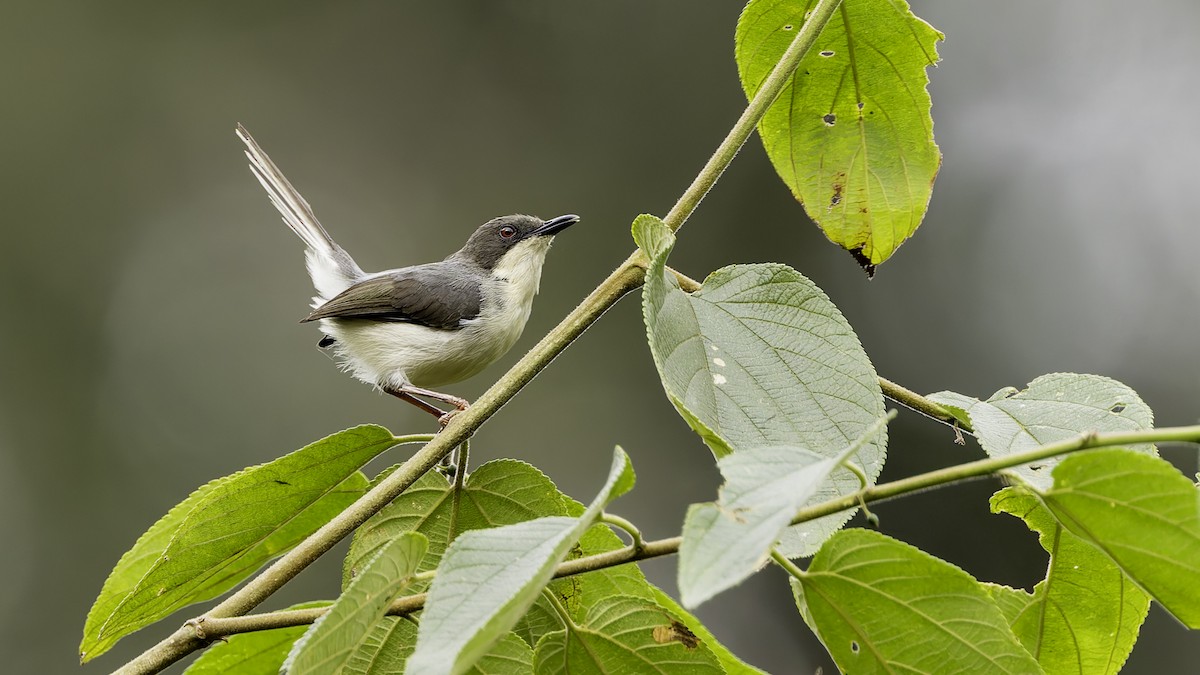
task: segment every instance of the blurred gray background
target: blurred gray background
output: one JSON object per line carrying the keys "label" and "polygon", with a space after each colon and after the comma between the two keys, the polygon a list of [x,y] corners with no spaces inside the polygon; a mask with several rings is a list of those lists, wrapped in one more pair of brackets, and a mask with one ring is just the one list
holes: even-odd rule
{"label": "blurred gray background", "polygon": [[[4,205],[0,271],[0,539],[0,648],[6,673],[71,673],[85,613],[113,564],[144,529],[196,486],[353,424],[376,421],[398,432],[429,430],[431,419],[342,375],[316,347],[316,329],[298,324],[311,294],[298,241],[282,224],[245,166],[233,125],[244,122],[306,196],[330,231],[369,270],[444,257],[482,220],[507,212],[580,213],[585,221],[556,242],[531,323],[513,355],[452,391],[474,398],[632,249],[628,226],[638,212],[665,214],[744,106],[731,53],[739,2],[542,1],[161,3],[6,0],[0,4],[0,197]],[[945,157],[926,223],[871,280],[806,221],[753,138],[684,230],[672,263],[697,278],[726,263],[775,260],[791,264],[822,285],[855,327],[880,373],[921,392],[950,389],[981,396],[1055,370],[1106,374],[1137,388],[1164,425],[1197,423],[1200,412],[1198,245],[1200,7],[1192,0],[1140,2],[916,0],[915,11],[947,34],[941,66],[931,71],[936,135]],[[712,498],[718,479],[707,450],[673,413],[652,370],[635,295],[619,304],[478,434],[473,458],[519,457],[538,465],[567,492],[585,499],[595,491],[617,442],[632,454],[640,485],[616,507],[655,538],[677,533],[687,504]],[[1020,521],[987,513],[994,482],[979,481],[878,506],[884,530],[961,566],[981,579],[1029,587],[1044,573],[1045,555]],[[736,653],[774,673],[836,672],[796,613],[782,575],[768,571],[702,607],[699,614]],[[977,449],[956,447],[946,429],[904,412],[893,426],[887,479],[979,456]],[[1126,672],[1193,672],[1200,641],[1154,607]],[[298,577],[270,606],[336,593],[336,559]],[[166,634],[183,616],[130,637],[85,671],[109,671]],[[673,590],[674,559],[645,565],[653,580]],[[1196,470],[1193,450],[1165,450],[1186,472]]]}

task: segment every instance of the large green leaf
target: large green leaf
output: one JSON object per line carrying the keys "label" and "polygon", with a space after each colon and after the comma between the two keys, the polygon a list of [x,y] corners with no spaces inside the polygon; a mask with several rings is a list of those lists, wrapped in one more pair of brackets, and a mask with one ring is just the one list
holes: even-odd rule
{"label": "large green leaf", "polygon": [[[435,472],[426,473],[389,505],[373,516],[356,531],[343,565],[343,588],[349,584],[358,568],[380,547],[403,532],[418,531],[429,539],[429,549],[420,566],[420,572],[436,569],[449,542],[462,532],[517,523],[540,517],[568,515],[562,495],[548,477],[531,465],[517,460],[503,459],[485,463],[467,476],[461,494],[456,494],[445,477]],[[419,583],[413,586],[414,592],[422,590],[427,584]]]}
{"label": "large green leaf", "polygon": [[[759,125],[760,138],[776,170],[809,215],[833,242],[850,251],[869,272],[888,258],[916,230],[924,216],[941,159],[933,138],[926,68],[937,63],[936,42],[945,36],[912,14],[905,0],[846,0],[835,13]],[[817,0],[751,0],[737,25],[735,54],[742,84],[748,98],[755,94],[792,41]]]}
{"label": "large green leaf", "polygon": [[[775,264],[729,266],[711,274],[697,293],[684,293],[664,267],[675,238],[661,220],[644,214],[634,221],[634,238],[651,259],[643,295],[643,309],[652,355],[669,399],[720,459],[732,451],[767,446],[800,446],[826,458],[836,456],[884,415],[883,399],[876,373],[850,325],[822,291],[792,268]],[[812,554],[826,538],[854,514],[849,510],[790,528],[782,539],[781,550],[790,557]],[[860,483],[850,472],[838,471],[813,494],[810,503],[858,491]],[[863,447],[856,457],[869,479],[874,480],[882,468],[887,438],[882,435]]]}
{"label": "large green leaf", "polygon": [[769,558],[770,552],[799,509],[843,463],[885,428],[885,418],[880,420],[839,455],[828,458],[799,447],[779,446],[748,449],[720,459],[719,467],[726,480],[717,502],[692,505],[687,514],[679,554],[678,578],[683,605],[692,607],[737,584],[757,571]]}
{"label": "large green leaf", "polygon": [[[989,456],[1000,457],[1070,438],[1085,432],[1114,432],[1150,429],[1153,421],[1152,411],[1131,388],[1117,381],[1102,376],[1070,373],[1055,373],[1041,376],[1032,381],[1025,390],[1003,389],[984,401],[952,392],[940,392],[929,397],[936,402],[960,408],[966,412],[982,447]],[[1052,482],[1050,472],[1059,460],[1048,459],[1031,466],[1018,467],[1008,470],[1037,489],[1048,489]],[[1154,445],[1146,444],[1129,448],[1150,454],[1155,454]]]}
{"label": "large green leaf", "polygon": [[[278,675],[285,660],[295,641],[305,633],[309,626],[301,625],[232,635],[217,642],[210,647],[185,670],[185,675],[225,675],[229,673],[240,675]],[[330,606],[331,602],[321,601],[294,605],[286,609],[293,610]]]}
{"label": "large green leaf", "polygon": [[1045,579],[1036,585],[1032,594],[1003,587],[989,588],[1017,637],[1049,675],[1101,675],[1118,673],[1133,647],[1140,627],[1148,612],[1149,598],[1099,550],[1064,529],[1034,495],[1021,488],[1009,487],[998,492],[991,499],[992,511],[1011,514],[1024,520],[1030,529],[1038,533],[1041,545],[1050,555],[1049,566]]}
{"label": "large green leaf", "polygon": [[421,675],[466,672],[492,644],[511,629],[535,601],[552,578],[556,568],[609,502],[633,488],[635,477],[627,455],[617,447],[608,480],[581,518],[548,517],[490,529],[468,531],[456,538],[447,550],[430,589],[421,621],[416,649],[406,666],[408,675]]}
{"label": "large green leaf", "polygon": [[1072,533],[1100,549],[1136,583],[1189,628],[1200,628],[1200,493],[1195,485],[1165,460],[1124,450],[1095,450],[1067,457],[1053,471],[1054,487],[1041,493],[1041,499],[1056,519]]}
{"label": "large green leaf", "polygon": [[84,662],[104,652],[121,638],[190,604],[216,597],[250,575],[267,561],[285,552],[340,512],[362,494],[368,481],[357,469],[397,442],[391,433],[381,427],[365,425],[337,433],[272,462],[247,469],[204,486],[155,524],[121,560],[110,576],[88,617],[80,650]]}
{"label": "large green leaf", "polygon": [[855,529],[838,532],[818,551],[806,573],[792,581],[797,605],[843,672],[859,674],[912,672],[1028,675],[1043,672],[1035,660],[1019,645],[1002,614],[979,583],[962,570],[909,545],[875,532]]}
{"label": "large green leaf", "polygon": [[319,675],[343,670],[383,617],[392,601],[409,585],[428,546],[428,540],[417,532],[404,532],[380,548],[326,613],[294,645],[282,671],[294,675]]}
{"label": "large green leaf", "polygon": [[655,603],[626,596],[614,596],[601,601],[592,607],[583,623],[546,636],[540,641],[534,653],[534,672],[540,675],[557,675],[563,673],[613,675],[628,673],[649,673],[686,675],[710,673],[716,675],[725,672],[707,646],[685,625]]}

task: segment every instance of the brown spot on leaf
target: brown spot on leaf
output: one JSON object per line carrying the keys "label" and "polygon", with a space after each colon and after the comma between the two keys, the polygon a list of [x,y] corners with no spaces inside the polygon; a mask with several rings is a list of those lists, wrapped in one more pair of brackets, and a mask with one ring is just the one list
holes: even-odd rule
{"label": "brown spot on leaf", "polygon": [[824,115],[822,119],[827,126],[834,126],[836,122],[836,115],[832,113],[827,113],[829,114]]}
{"label": "brown spot on leaf", "polygon": [[825,50],[820,52],[819,51],[820,56],[828,58],[834,56],[835,52],[830,50]]}
{"label": "brown spot on leaf", "polygon": [[832,186],[833,192],[830,204],[830,209],[841,203],[844,187],[841,182],[834,182]]}
{"label": "brown spot on leaf", "polygon": [[659,644],[665,644],[672,641],[678,642],[688,649],[696,649],[700,643],[699,639],[693,632],[680,622],[672,620],[670,624],[657,626],[653,629],[652,636],[655,641]]}
{"label": "brown spot on leaf", "polygon": [[863,253],[863,246],[847,250],[866,273],[869,279],[873,277],[876,267],[876,265],[871,262],[870,258]]}

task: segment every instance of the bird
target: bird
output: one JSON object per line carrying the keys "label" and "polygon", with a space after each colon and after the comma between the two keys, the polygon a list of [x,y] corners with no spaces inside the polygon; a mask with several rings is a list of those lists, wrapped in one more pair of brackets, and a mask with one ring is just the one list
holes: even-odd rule
{"label": "bird", "polygon": [[[517,342],[529,318],[547,253],[555,236],[581,219],[572,213],[545,220],[534,216],[517,214],[494,218],[477,227],[460,249],[440,261],[375,272],[364,272],[349,254],[331,238],[309,205],[240,123],[235,132],[244,143],[251,170],[288,227],[304,242],[306,267],[316,292],[310,312],[300,323],[319,322],[323,335],[317,346],[333,351],[342,368],[354,377],[438,417],[444,427],[452,414],[469,408],[468,400],[433,389],[470,378],[503,356]],[[431,399],[454,407],[449,412],[423,399]]]}

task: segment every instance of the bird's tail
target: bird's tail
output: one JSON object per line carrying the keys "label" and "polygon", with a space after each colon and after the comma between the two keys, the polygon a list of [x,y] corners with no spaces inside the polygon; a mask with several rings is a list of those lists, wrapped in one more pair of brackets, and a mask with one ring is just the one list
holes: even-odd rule
{"label": "bird's tail", "polygon": [[247,147],[246,153],[252,172],[267,192],[271,202],[281,214],[284,223],[307,244],[306,261],[308,270],[318,294],[314,301],[314,307],[337,295],[365,275],[349,254],[333,240],[318,221],[308,203],[298,192],[242,125],[238,124],[236,133]]}

